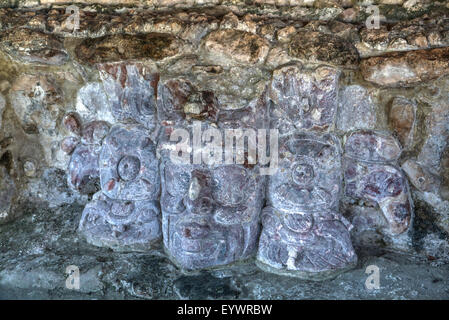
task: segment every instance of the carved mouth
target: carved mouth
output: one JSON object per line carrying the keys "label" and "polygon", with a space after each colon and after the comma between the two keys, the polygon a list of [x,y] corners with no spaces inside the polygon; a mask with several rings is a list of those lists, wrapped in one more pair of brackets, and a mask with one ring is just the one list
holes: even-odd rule
{"label": "carved mouth", "polygon": [[224,242],[224,240],[210,239],[189,239],[183,236],[176,232],[174,235],[174,247],[180,249],[184,255],[195,256],[200,259],[215,260],[218,256],[220,249]]}
{"label": "carved mouth", "polygon": [[190,256],[195,256],[199,259],[215,260],[218,256],[220,251],[225,245],[225,240],[218,233],[211,230],[210,226],[203,221],[197,222],[185,222],[178,225],[174,234],[174,248],[182,250],[182,254],[186,254]]}

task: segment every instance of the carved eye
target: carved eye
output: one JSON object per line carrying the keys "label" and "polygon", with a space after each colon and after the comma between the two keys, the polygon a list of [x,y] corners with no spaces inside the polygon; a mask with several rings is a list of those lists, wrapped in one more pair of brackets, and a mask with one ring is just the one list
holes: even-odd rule
{"label": "carved eye", "polygon": [[169,165],[164,169],[167,189],[167,192],[174,196],[181,196],[187,193],[189,188],[190,182],[190,173],[188,172],[188,168],[184,168],[179,166]]}
{"label": "carved eye", "polygon": [[312,166],[308,164],[302,163],[298,163],[293,166],[292,174],[292,178],[294,182],[298,185],[303,187],[307,187],[311,184],[312,184],[314,177],[314,170]]}
{"label": "carved eye", "polygon": [[232,206],[240,204],[248,198],[249,175],[245,168],[237,166],[224,166],[214,170],[213,175],[213,195],[215,200],[223,205]]}
{"label": "carved eye", "polygon": [[118,170],[118,174],[120,178],[126,181],[134,180],[138,175],[140,170],[141,164],[139,158],[138,158],[134,156],[127,155],[122,158],[119,162],[117,170]]}

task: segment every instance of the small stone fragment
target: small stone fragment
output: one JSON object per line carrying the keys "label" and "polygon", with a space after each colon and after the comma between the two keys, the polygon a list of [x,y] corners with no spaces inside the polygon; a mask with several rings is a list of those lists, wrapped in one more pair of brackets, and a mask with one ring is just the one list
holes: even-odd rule
{"label": "small stone fragment", "polygon": [[395,97],[392,102],[389,113],[389,122],[390,126],[396,134],[403,147],[408,147],[412,144],[413,140],[413,133],[415,124],[416,110],[416,105],[409,100],[401,97]]}
{"label": "small stone fragment", "polygon": [[33,177],[37,174],[36,173],[37,168],[35,162],[31,160],[28,160],[24,162],[23,167],[24,172],[27,177]]}

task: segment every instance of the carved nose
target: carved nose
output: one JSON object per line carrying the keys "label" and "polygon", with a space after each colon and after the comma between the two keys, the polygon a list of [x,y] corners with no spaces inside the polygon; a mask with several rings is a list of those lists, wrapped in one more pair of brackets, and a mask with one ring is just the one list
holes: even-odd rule
{"label": "carved nose", "polygon": [[207,215],[212,213],[214,205],[212,200],[210,187],[208,184],[208,180],[205,176],[201,176],[194,175],[190,183],[186,200],[186,204],[192,213],[197,214]]}
{"label": "carved nose", "polygon": [[199,197],[201,190],[201,186],[199,182],[197,177],[194,177],[190,183],[188,194],[190,200],[194,201]]}

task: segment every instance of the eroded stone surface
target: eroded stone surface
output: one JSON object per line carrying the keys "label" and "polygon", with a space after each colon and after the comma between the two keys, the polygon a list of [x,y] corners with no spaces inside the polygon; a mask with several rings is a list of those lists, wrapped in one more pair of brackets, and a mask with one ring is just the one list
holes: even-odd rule
{"label": "eroded stone surface", "polygon": [[55,130],[63,101],[63,93],[60,87],[56,84],[55,80],[51,75],[39,74],[24,74],[16,80],[13,84],[9,95],[15,111],[21,122],[24,131],[29,134],[35,134],[40,133],[55,137],[54,130]]}
{"label": "eroded stone surface", "polygon": [[[161,174],[162,189],[161,200],[163,237],[165,249],[173,261],[184,269],[200,269],[228,264],[251,257],[256,252],[260,227],[260,212],[262,208],[265,188],[265,176],[260,175],[258,166],[250,164],[247,158],[244,163],[224,164],[221,160],[224,152],[221,146],[217,153],[220,157],[220,161],[208,162],[205,158],[198,164],[192,164],[188,158],[186,162],[176,162],[170,155],[170,151],[175,147],[176,141],[170,141],[170,136],[173,129],[168,128],[163,133],[159,147],[162,155]],[[206,144],[200,143],[199,149],[193,151],[201,153]],[[213,128],[203,122],[203,129]]]}
{"label": "eroded stone surface", "polygon": [[5,98],[0,93],[0,129],[2,125],[3,112],[5,108],[6,102],[5,103]]}
{"label": "eroded stone surface", "polygon": [[116,62],[135,59],[151,59],[157,61],[177,54],[179,49],[179,42],[172,36],[168,34],[152,33],[147,34],[133,35],[121,35],[105,36],[101,38],[87,39],[82,42],[76,49],[77,58],[83,62],[87,62],[91,64],[110,62]]}
{"label": "eroded stone surface", "polygon": [[365,80],[369,81],[381,86],[391,87],[410,86],[414,86],[422,82],[434,79],[440,76],[449,74],[449,48],[439,48],[430,50],[419,50],[402,53],[391,53],[378,57],[367,58],[362,60],[360,66],[362,74]]}
{"label": "eroded stone surface", "polygon": [[344,67],[353,68],[358,66],[359,58],[358,53],[353,44],[337,36],[315,31],[300,31],[293,36],[290,43],[289,42],[288,52],[290,56],[313,62],[322,62]]}
{"label": "eroded stone surface", "polygon": [[207,91],[200,91],[189,81],[182,79],[173,79],[167,81],[163,84],[161,84],[158,90],[159,94],[159,116],[161,121],[168,121],[179,122],[189,117],[198,120],[203,120],[216,121],[219,107],[213,92]]}
{"label": "eroded stone surface", "polygon": [[68,184],[72,189],[84,194],[92,194],[99,190],[100,177],[99,158],[102,141],[109,131],[110,125],[104,121],[91,121],[83,125],[78,114],[74,112],[70,112],[64,117],[63,122],[66,127],[74,136],[70,136],[61,141],[60,147],[63,151],[71,156],[67,170],[68,174],[67,178]]}
{"label": "eroded stone surface", "polygon": [[402,164],[402,168],[409,178],[410,182],[419,190],[425,192],[431,192],[437,194],[440,186],[440,182],[438,178],[430,173],[426,168],[424,168],[418,163],[414,160],[410,159]]}
{"label": "eroded stone surface", "polygon": [[345,176],[345,194],[350,197],[365,200],[378,205],[383,213],[389,224],[390,231],[395,234],[400,234],[408,230],[411,220],[412,212],[412,208],[407,181],[400,170],[387,162],[394,162],[399,156],[401,151],[399,143],[392,137],[382,133],[371,131],[356,131],[347,138],[345,145],[344,178]]}
{"label": "eroded stone surface", "polygon": [[130,201],[114,200],[107,197],[101,191],[94,196],[94,200],[88,203],[84,209],[79,225],[79,230],[89,243],[97,246],[106,247],[121,251],[127,250],[138,251],[148,251],[161,238],[160,213],[158,202],[148,200],[140,201]]}
{"label": "eroded stone surface", "polygon": [[224,59],[237,62],[251,64],[257,64],[263,62],[268,53],[269,47],[268,42],[264,39],[254,34],[240,30],[224,29],[225,30],[212,31],[204,40],[204,48],[213,59]]}
{"label": "eroded stone surface", "polygon": [[71,188],[81,193],[92,194],[98,190],[99,176],[98,158],[99,154],[99,148],[95,145],[90,145],[80,144],[74,148],[68,167],[68,183]]}
{"label": "eroded stone surface", "polygon": [[15,215],[14,212],[11,212],[12,205],[17,192],[15,183],[9,174],[6,168],[0,165],[0,224],[8,222],[12,220]]}
{"label": "eroded stone surface", "polygon": [[12,28],[0,34],[0,43],[3,49],[13,57],[27,63],[36,63],[52,65],[60,65],[64,63],[68,60],[68,54],[66,53],[61,39],[54,35],[48,34],[42,32],[24,28]]}
{"label": "eroded stone surface", "polygon": [[370,130],[359,130],[348,135],[345,145],[345,156],[357,160],[371,162],[385,162],[394,161],[398,159],[401,153],[401,146],[395,138],[389,134]]}
{"label": "eroded stone surface", "polygon": [[[6,130],[11,132],[6,135],[11,135],[14,131],[19,130],[23,131],[29,138],[39,140],[44,156],[42,159],[35,159],[34,161],[41,166],[51,163],[54,167],[65,168],[67,159],[63,153],[59,151],[59,142],[65,135],[62,128],[61,122],[61,118],[64,114],[65,101],[64,96],[64,92],[60,84],[57,80],[55,74],[35,72],[37,73],[25,73],[16,78],[8,92],[8,99],[17,118],[20,129],[13,129],[10,127]],[[41,152],[35,155],[29,151],[31,157],[39,156]],[[26,148],[31,149],[28,145]]]}
{"label": "eroded stone surface", "polygon": [[358,85],[345,86],[340,92],[339,99],[339,107],[336,126],[339,130],[348,131],[359,129],[374,129],[377,122],[377,113],[375,100],[367,89]]}
{"label": "eroded stone surface", "polygon": [[416,105],[411,101],[407,99],[400,97],[396,97],[392,102],[389,112],[389,124],[396,134],[401,144],[404,148],[410,147],[413,142],[413,138],[415,125],[416,115]]}
{"label": "eroded stone surface", "polygon": [[281,159],[277,173],[269,177],[269,185],[267,193],[268,205],[264,210],[262,220],[263,228],[260,240],[257,259],[259,267],[268,271],[307,279],[320,280],[335,276],[339,273],[355,265],[357,258],[350,239],[349,233],[350,225],[338,212],[338,203],[341,193],[341,185],[342,181],[339,142],[335,137],[328,135],[321,137],[312,135],[296,134],[287,138],[281,143],[280,152]]}
{"label": "eroded stone surface", "polygon": [[297,130],[316,130],[323,131],[328,129],[334,124],[337,108],[337,102],[338,84],[340,73],[338,70],[331,67],[322,66],[312,70],[308,70],[297,66],[288,66],[274,71],[270,91],[270,97],[273,101],[274,105],[271,109],[270,113],[271,121],[271,127],[279,129],[281,134],[287,133]]}

